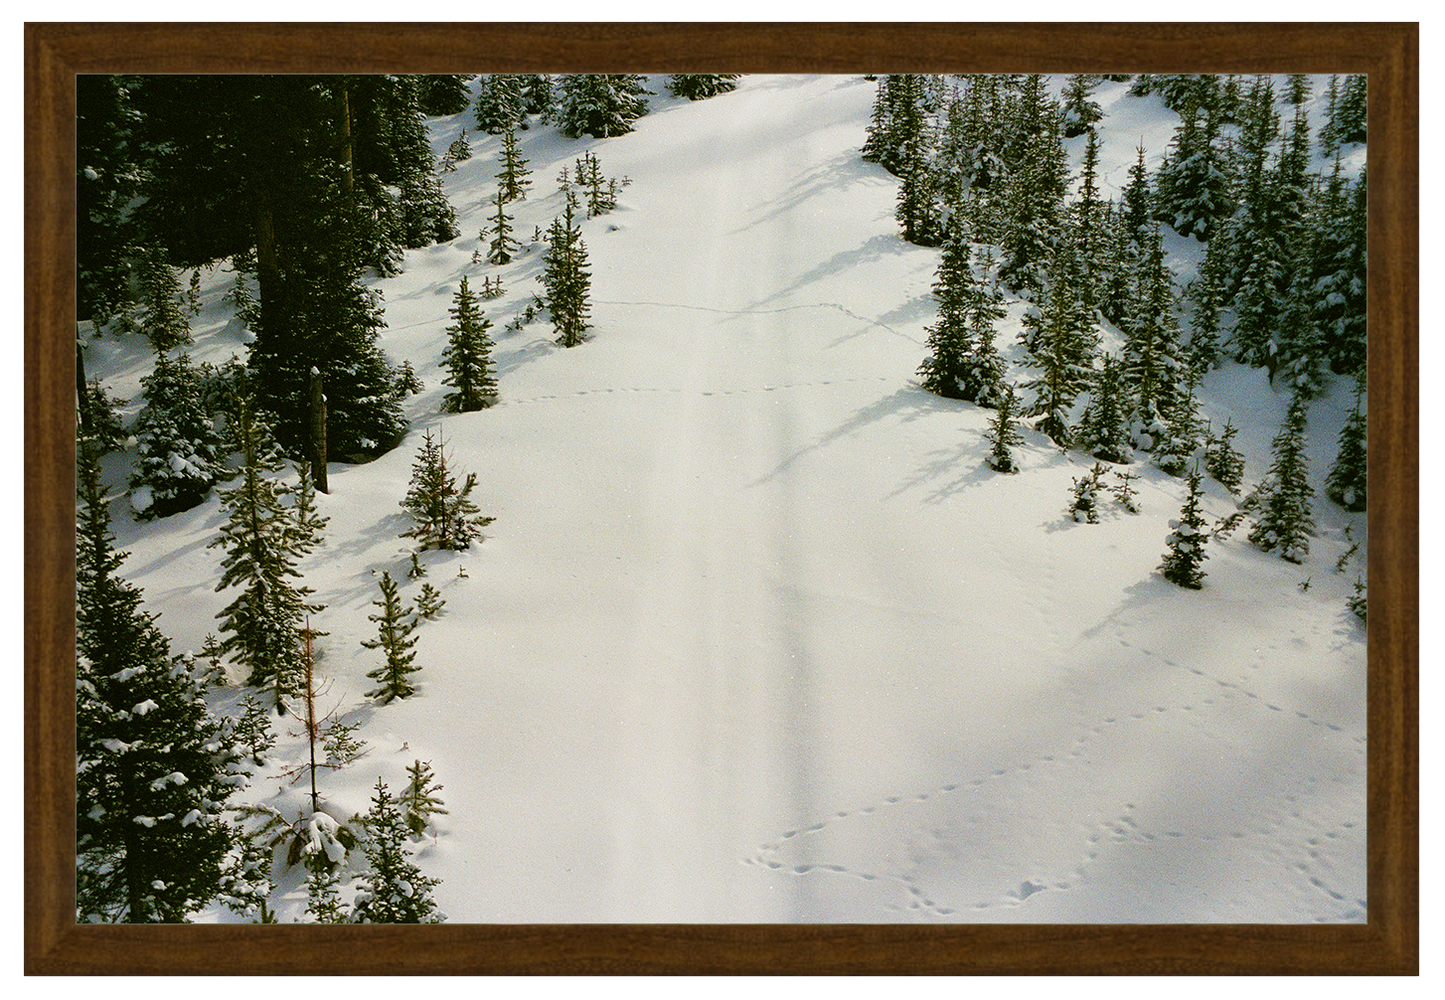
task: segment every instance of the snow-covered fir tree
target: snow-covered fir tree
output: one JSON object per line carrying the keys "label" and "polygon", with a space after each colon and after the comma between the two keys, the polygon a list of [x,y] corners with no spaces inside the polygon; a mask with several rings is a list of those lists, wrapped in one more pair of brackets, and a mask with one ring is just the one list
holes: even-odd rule
{"label": "snow-covered fir tree", "polygon": [[668,77],[667,83],[668,91],[675,96],[694,101],[705,99],[735,90],[738,74],[673,74]]}
{"label": "snow-covered fir tree", "polygon": [[163,353],[191,343],[192,337],[181,288],[175,269],[171,266],[167,252],[163,247],[150,246],[139,250],[138,259],[141,293],[141,314],[136,323],[156,350]]}
{"label": "snow-covered fir tree", "polygon": [[1131,410],[1124,383],[1122,362],[1118,357],[1104,352],[1100,367],[1095,370],[1091,388],[1091,398],[1078,425],[1073,432],[1074,444],[1094,457],[1113,463],[1129,463],[1133,456],[1128,429],[1128,421]]}
{"label": "snow-covered fir tree", "polygon": [[1079,395],[1088,389],[1093,380],[1093,359],[1099,337],[1092,314],[1083,308],[1078,295],[1070,247],[1064,246],[1055,250],[1052,277],[1041,311],[1033,321],[1027,321],[1028,346],[1040,370],[1039,375],[1024,384],[1035,396],[1028,415],[1039,417],[1036,427],[1061,447],[1070,444],[1070,411]]}
{"label": "snow-covered fir tree", "polygon": [[445,606],[445,602],[439,590],[428,582],[424,582],[415,602],[416,613],[423,620],[434,620]]}
{"label": "snow-covered fir tree", "polygon": [[1308,557],[1310,541],[1315,529],[1311,501],[1315,493],[1310,483],[1305,434],[1308,417],[1306,399],[1296,394],[1292,399],[1284,422],[1272,445],[1272,464],[1256,495],[1257,515],[1248,540],[1263,551],[1276,552],[1287,561],[1301,563]]}
{"label": "snow-covered fir tree", "polygon": [[207,496],[220,474],[220,435],[202,404],[201,375],[186,353],[174,358],[167,354],[158,355],[153,373],[142,379],[145,403],[134,426],[138,458],[131,479],[131,504],[142,519],[166,516],[197,506]]}
{"label": "snow-covered fir tree", "polygon": [[1338,437],[1338,452],[1325,484],[1327,496],[1346,510],[1358,512],[1367,509],[1367,431],[1363,392],[1363,383],[1357,383],[1355,404]]}
{"label": "snow-covered fir tree", "polygon": [[426,924],[443,922],[446,917],[437,908],[432,896],[437,880],[423,874],[412,861],[406,843],[408,828],[397,804],[384,781],[378,778],[365,820],[367,835],[364,848],[368,866],[360,878],[360,890],[356,895],[351,918],[351,922],[365,924]]}
{"label": "snow-covered fir tree", "polygon": [[463,550],[469,547],[472,540],[480,537],[480,529],[494,520],[481,514],[470,496],[477,483],[477,473],[468,473],[461,487],[457,486],[455,474],[449,469],[442,441],[428,429],[414,464],[408,494],[400,505],[415,519],[415,526],[401,535],[417,539],[420,549],[440,549]]}
{"label": "snow-covered fir tree", "polygon": [[524,129],[528,128],[523,103],[523,82],[520,76],[510,74],[494,74],[482,78],[477,90],[475,109],[475,123],[479,130],[492,135],[503,134],[509,130]]}
{"label": "snow-covered fir tree", "polygon": [[142,593],[118,574],[127,553],[116,551],[95,454],[83,446],[79,454],[76,553],[76,914],[77,922],[181,923],[217,896],[233,833],[223,814],[228,799],[246,779],[233,770],[238,760],[230,724],[212,714],[205,697],[210,670],[198,659],[172,656],[168,642],[142,607]]}
{"label": "snow-covered fir tree", "polygon": [[997,407],[991,420],[989,430],[985,432],[985,439],[993,442],[986,460],[994,471],[1008,474],[1017,473],[1019,468],[1012,454],[1012,448],[1024,442],[1017,430],[1015,421],[1018,413],[1018,400],[1012,386],[1004,385],[999,393]]}
{"label": "snow-covered fir tree", "polygon": [[1244,456],[1233,446],[1233,441],[1238,429],[1231,420],[1227,418],[1220,434],[1216,437],[1211,432],[1207,437],[1205,455],[1205,468],[1209,475],[1233,494],[1238,494],[1242,486],[1245,466]]}
{"label": "snow-covered fir tree", "polygon": [[500,266],[511,262],[515,253],[520,249],[520,245],[512,236],[512,220],[505,210],[506,200],[499,189],[493,200],[494,210],[490,226],[482,231],[478,240],[490,239],[486,260],[493,265]]}
{"label": "snow-covered fir tree", "polygon": [[1099,522],[1099,493],[1106,467],[1097,462],[1086,476],[1072,478],[1071,505],[1067,512],[1075,522],[1095,524]]}
{"label": "snow-covered fir tree", "polygon": [[1065,138],[1073,138],[1093,131],[1093,126],[1104,117],[1102,107],[1091,97],[1099,78],[1088,74],[1076,74],[1070,76],[1063,90],[1063,125]]}
{"label": "snow-covered fir tree", "polygon": [[999,291],[986,285],[975,271],[971,258],[971,245],[956,218],[950,225],[950,235],[945,242],[933,290],[939,311],[939,320],[927,329],[929,354],[918,370],[923,387],[944,397],[991,405],[996,401],[1006,365],[994,343],[994,322],[1004,314]]}
{"label": "snow-covered fir tree", "polygon": [[1188,493],[1179,517],[1169,521],[1171,530],[1165,540],[1167,548],[1164,560],[1159,569],[1164,578],[1177,585],[1189,589],[1201,589],[1205,575],[1201,567],[1206,557],[1205,548],[1208,538],[1200,505],[1202,497],[1200,473],[1196,465],[1187,476]]}
{"label": "snow-covered fir tree", "polygon": [[634,121],[647,112],[643,76],[636,74],[574,74],[561,77],[561,92],[557,112],[559,129],[569,138],[578,138],[584,135],[601,138],[623,135],[632,131]]}

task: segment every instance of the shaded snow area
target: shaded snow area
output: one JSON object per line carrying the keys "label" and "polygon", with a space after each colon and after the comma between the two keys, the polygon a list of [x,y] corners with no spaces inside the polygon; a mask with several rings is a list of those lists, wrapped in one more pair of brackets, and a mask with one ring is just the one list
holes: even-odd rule
{"label": "shaded snow area", "polygon": [[[338,818],[365,811],[378,775],[399,791],[414,760],[431,761],[448,814],[412,849],[451,922],[1363,922],[1366,918],[1365,633],[1345,605],[1355,578],[1334,568],[1365,524],[1322,498],[1352,391],[1343,381],[1311,405],[1310,452],[1318,533],[1302,567],[1250,547],[1245,528],[1209,545],[1203,591],[1181,590],[1156,573],[1188,485],[1138,460],[1138,515],[1105,500],[1098,525],[1069,518],[1070,484],[1094,464],[1023,425],[1017,476],[987,468],[989,411],[927,393],[918,386],[939,251],[905,244],[893,216],[899,180],[859,157],[877,85],[855,77],[748,76],[735,92],[692,104],[659,94],[629,136],[571,141],[544,125],[519,134],[534,182],[526,200],[509,206],[526,252],[504,267],[470,263],[495,192],[499,138],[475,134],[470,113],[429,121],[438,155],[465,126],[475,155],[440,177],[464,235],[407,255],[400,275],[381,280],[389,357],[410,360],[427,389],[406,401],[413,431],[399,448],[366,465],[332,464],[323,544],[301,565],[319,603],[321,709],[357,724],[369,751],[349,768],[319,777],[326,812]],[[455,468],[479,474],[475,500],[494,521],[470,551],[420,555],[447,607],[417,633],[418,694],[383,706],[364,698],[381,653],[364,648],[383,570],[416,598],[402,501],[425,429],[440,429]],[[198,650],[232,593],[217,593],[221,508],[214,494],[198,508],[145,524],[116,509],[124,568],[179,650]],[[581,223],[593,271],[591,339],[572,350],[557,346],[545,318],[504,331],[538,292],[543,247],[529,238],[562,211],[554,177],[589,149],[607,176],[628,177],[616,210]],[[479,413],[440,416],[447,311],[464,274],[475,292],[500,276],[506,293],[481,303],[492,324],[500,403]],[[1251,486],[1263,476],[1289,398],[1259,371],[1230,364],[1204,378],[1199,399],[1217,428],[1232,417]],[[1158,102],[1103,84],[1104,197],[1117,196],[1142,134],[1155,167],[1178,120]],[[233,274],[219,265],[203,277],[194,359],[221,362],[250,340],[223,299]],[[139,335],[94,341],[85,364],[136,411],[150,353]],[[306,757],[300,724],[286,717],[271,761],[243,795],[295,814],[309,789],[278,776]],[[1012,300],[996,340],[1022,382],[1021,303]],[[305,879],[277,863],[281,920],[304,917]],[[1187,279],[1203,256],[1200,244],[1170,235],[1171,267]],[[1236,510],[1235,497],[1206,480],[1203,507],[1210,524]],[[120,484],[134,452],[108,458],[108,480]],[[1067,143],[1077,170],[1083,138]]]}

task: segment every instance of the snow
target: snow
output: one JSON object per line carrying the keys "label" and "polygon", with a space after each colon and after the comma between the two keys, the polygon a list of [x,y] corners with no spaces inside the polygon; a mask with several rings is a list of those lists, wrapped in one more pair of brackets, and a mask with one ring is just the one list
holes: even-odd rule
{"label": "snow", "polygon": [[[1095,525],[1069,517],[1071,482],[1094,465],[1023,427],[1016,476],[986,468],[988,412],[917,387],[938,252],[903,243],[893,217],[898,180],[858,157],[876,88],[858,77],[744,76],[736,92],[695,103],[657,96],[631,136],[572,142],[538,126],[519,136],[534,188],[513,210],[519,236],[547,226],[562,204],[551,179],[590,149],[607,175],[632,178],[613,213],[581,223],[594,277],[590,341],[558,348],[544,320],[506,331],[539,289],[540,245],[501,268],[470,265],[494,188],[499,139],[475,134],[468,114],[430,122],[438,153],[466,126],[475,155],[441,178],[463,236],[407,255],[401,275],[382,280],[390,357],[410,360],[427,389],[406,401],[413,431],[399,448],[365,465],[330,465],[324,543],[302,566],[318,601],[324,709],[360,727],[369,754],[317,780],[329,818],[364,813],[377,777],[399,793],[413,760],[429,760],[443,789],[437,834],[411,845],[453,922],[1363,922],[1365,918],[1365,639],[1344,603],[1356,575],[1333,570],[1365,522],[1317,499],[1318,534],[1303,567],[1253,549],[1242,531],[1208,544],[1204,590],[1183,591],[1155,573],[1188,487],[1140,460],[1136,515],[1104,499]],[[375,574],[387,569],[414,601],[402,500],[421,433],[441,426],[454,469],[477,473],[488,537],[467,551],[420,554],[448,610],[418,631],[418,694],[382,707],[368,700]],[[200,648],[224,602],[212,539],[223,517],[215,496],[193,510],[147,523],[116,511],[125,568],[178,648]],[[486,302],[501,398],[482,413],[441,416],[441,353],[459,278],[503,277],[506,294]],[[1249,485],[1263,475],[1286,402],[1259,371],[1226,364],[1199,387],[1202,415],[1237,425]],[[1142,136],[1152,170],[1176,121],[1161,103],[1104,83],[1104,197],[1119,193]],[[203,276],[194,356],[216,361],[245,351],[223,267]],[[310,798],[280,774],[306,759],[300,723],[277,720],[278,743],[244,795],[297,817]],[[1311,408],[1310,471],[1320,493],[1353,394],[1338,383]],[[133,400],[146,344],[88,341],[86,370]],[[280,919],[302,916],[305,890],[294,870],[281,878]],[[1197,240],[1169,238],[1170,265],[1186,278],[1201,259]],[[1014,363],[1024,304],[1012,301],[996,342]],[[1208,525],[1236,510],[1229,493],[1206,481],[1202,509]]]}

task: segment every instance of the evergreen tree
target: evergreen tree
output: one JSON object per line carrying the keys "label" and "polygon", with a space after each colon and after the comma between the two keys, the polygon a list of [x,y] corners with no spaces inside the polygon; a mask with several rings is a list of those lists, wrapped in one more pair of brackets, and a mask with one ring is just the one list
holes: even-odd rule
{"label": "evergreen tree", "polygon": [[1076,233],[1075,238],[1081,270],[1079,275],[1081,304],[1092,311],[1103,306],[1102,278],[1105,253],[1104,213],[1098,186],[1099,142],[1096,131],[1089,129],[1083,162],[1079,197],[1072,207]]}
{"label": "evergreen tree", "polygon": [[996,289],[987,289],[974,272],[970,259],[970,246],[956,222],[945,244],[933,291],[939,305],[939,321],[927,329],[930,353],[918,370],[923,387],[942,396],[990,405],[996,400],[1006,364],[994,345],[994,321],[1004,313]]}
{"label": "evergreen tree", "polygon": [[1209,240],[1220,222],[1232,214],[1236,207],[1231,194],[1232,184],[1228,161],[1222,146],[1218,118],[1192,106],[1187,106],[1167,158],[1158,171],[1156,183],[1157,189],[1154,208],[1156,215],[1181,235]]}
{"label": "evergreen tree", "polygon": [[1360,74],[1346,75],[1341,91],[1334,123],[1334,135],[1340,144],[1365,143],[1367,134],[1367,76]]}
{"label": "evergreen tree", "polygon": [[1123,191],[1122,221],[1131,241],[1141,248],[1147,247],[1149,241],[1151,221],[1155,217],[1154,200],[1150,178],[1145,159],[1145,149],[1141,142],[1137,150],[1137,160],[1128,170],[1129,180]]}
{"label": "evergreen tree", "polygon": [[1174,293],[1171,273],[1165,264],[1162,240],[1156,223],[1147,238],[1145,255],[1138,273],[1126,334],[1125,357],[1125,379],[1136,405],[1136,441],[1141,448],[1152,450],[1155,442],[1144,437],[1157,438],[1152,429],[1170,403],[1183,366],[1180,360],[1179,332],[1174,310]]}
{"label": "evergreen tree", "polygon": [[1042,294],[1047,283],[1051,254],[1059,238],[1067,178],[1060,111],[1056,103],[1047,95],[1041,75],[1029,75],[1020,91],[1009,127],[1010,139],[1005,154],[1009,169],[1002,205],[1001,238],[1004,253],[999,273],[1000,279],[1015,291]]}
{"label": "evergreen tree", "polygon": [[1354,408],[1341,430],[1338,440],[1339,450],[1326,482],[1326,496],[1348,511],[1365,511],[1367,498],[1367,431],[1363,400],[1363,382],[1357,385]]}
{"label": "evergreen tree", "polygon": [[559,344],[565,347],[575,347],[585,339],[589,315],[590,272],[586,270],[588,262],[586,247],[581,238],[580,226],[575,219],[576,197],[568,190],[564,204],[564,214],[554,220],[548,232],[548,249],[544,258],[544,271],[539,277],[546,291],[546,303]]}
{"label": "evergreen tree", "polygon": [[1094,88],[1097,84],[1097,77],[1086,74],[1076,74],[1070,76],[1063,90],[1063,110],[1064,138],[1071,138],[1093,132],[1095,124],[1104,117],[1101,106],[1091,96]]}
{"label": "evergreen tree", "polygon": [[525,165],[531,161],[521,157],[514,129],[509,128],[503,134],[503,141],[501,153],[501,169],[496,176],[499,184],[499,195],[504,202],[525,200],[527,188],[531,187],[530,172]]}
{"label": "evergreen tree", "polygon": [[1130,411],[1123,379],[1123,364],[1117,357],[1106,353],[1102,358],[1102,368],[1095,373],[1092,388],[1092,398],[1073,434],[1074,443],[1094,457],[1113,463],[1127,463],[1133,460],[1128,431],[1128,418]]}
{"label": "evergreen tree", "polygon": [[1075,522],[1095,524],[1099,522],[1098,511],[1098,495],[1105,469],[1101,463],[1096,463],[1088,475],[1072,479],[1072,502],[1068,512]]}
{"label": "evergreen tree", "polygon": [[1319,148],[1322,156],[1333,158],[1339,153],[1339,142],[1336,132],[1340,91],[1339,86],[1340,82],[1338,74],[1331,74],[1326,92],[1326,112],[1325,121],[1319,132]]}
{"label": "evergreen tree", "polygon": [[415,77],[402,77],[399,84],[386,93],[385,100],[391,104],[387,114],[394,144],[394,168],[397,173],[401,245],[412,249],[452,240],[460,234],[453,209],[441,190]]}
{"label": "evergreen tree", "polygon": [[555,95],[551,78],[544,74],[523,74],[520,76],[522,89],[523,108],[526,113],[542,116],[544,121],[552,115],[555,105]]}
{"label": "evergreen tree", "polygon": [[1178,519],[1170,519],[1171,532],[1166,536],[1167,553],[1159,569],[1165,579],[1179,586],[1190,589],[1201,589],[1204,576],[1201,566],[1206,556],[1204,548],[1209,536],[1203,531],[1205,521],[1200,510],[1201,490],[1201,477],[1197,466],[1188,475],[1189,492]]}
{"label": "evergreen tree", "polygon": [[438,881],[421,873],[411,861],[405,843],[408,831],[404,820],[385,783],[378,777],[370,808],[365,818],[368,836],[364,847],[369,869],[361,876],[362,888],[355,899],[351,921],[363,924],[426,924],[442,922],[446,917],[437,909],[431,894]]}
{"label": "evergreen tree", "polygon": [[1309,296],[1310,320],[1319,337],[1318,351],[1336,374],[1362,375],[1367,353],[1366,321],[1366,262],[1365,177],[1352,186],[1342,177],[1340,161],[1337,156],[1330,178],[1321,189],[1313,212],[1314,226],[1308,249],[1308,283],[1305,289]]}
{"label": "evergreen tree", "polygon": [[1154,445],[1155,464],[1169,475],[1182,476],[1190,465],[1202,443],[1202,431],[1198,414],[1198,405],[1194,393],[1195,379],[1187,378],[1185,384],[1171,395],[1166,415],[1167,434]]}
{"label": "evergreen tree", "polygon": [[1303,104],[1309,97],[1312,89],[1307,74],[1288,74],[1286,82],[1286,103],[1297,107]]}
{"label": "evergreen tree", "polygon": [[1243,455],[1233,447],[1233,440],[1238,429],[1227,419],[1218,438],[1210,434],[1206,445],[1205,466],[1210,476],[1234,494],[1238,494],[1242,486],[1245,463]]}
{"label": "evergreen tree", "polygon": [[1119,483],[1110,489],[1116,500],[1127,512],[1136,514],[1141,510],[1135,500],[1137,492],[1130,484],[1139,477],[1125,470],[1115,470],[1115,476]]}
{"label": "evergreen tree", "polygon": [[1367,590],[1364,578],[1360,575],[1355,583],[1352,596],[1347,599],[1347,607],[1359,620],[1362,626],[1366,624],[1367,612]]}
{"label": "evergreen tree", "polygon": [[179,280],[164,248],[158,247],[147,247],[139,250],[138,257],[142,312],[138,325],[157,352],[163,353],[191,343],[192,339]]}
{"label": "evergreen tree", "polygon": [[443,787],[437,784],[429,762],[418,759],[408,769],[408,783],[398,802],[406,825],[413,835],[421,836],[429,824],[433,815],[444,815],[448,814],[438,793]]}
{"label": "evergreen tree", "polygon": [[77,437],[86,439],[101,455],[117,451],[127,439],[126,431],[118,411],[121,401],[110,395],[97,377],[84,384],[84,393],[78,395],[77,408]]}
{"label": "evergreen tree", "polygon": [[1041,417],[1036,427],[1061,447],[1070,444],[1069,412],[1079,394],[1088,389],[1093,379],[1093,359],[1098,337],[1092,315],[1082,309],[1075,282],[1070,279],[1077,271],[1063,265],[1069,251],[1060,249],[1054,256],[1053,277],[1041,312],[1033,323],[1028,346],[1041,370],[1040,375],[1025,384],[1036,396],[1028,415]]}
{"label": "evergreen tree", "polygon": [[1012,387],[1005,385],[999,395],[997,408],[985,437],[993,443],[987,459],[988,465],[997,472],[1010,474],[1019,472],[1019,468],[1011,452],[1011,447],[1024,443],[1016,430],[1015,421],[1018,411],[1017,397]]}
{"label": "evergreen tree", "polygon": [[477,92],[475,118],[478,129],[489,134],[498,135],[517,128],[525,130],[528,126],[523,106],[523,90],[521,77],[510,74],[495,74],[483,78]]}
{"label": "evergreen tree", "polygon": [[1197,280],[1189,284],[1188,293],[1193,302],[1190,338],[1187,351],[1190,364],[1198,371],[1205,372],[1218,367],[1220,356],[1220,340],[1221,312],[1224,306],[1226,273],[1225,248],[1228,238],[1216,230],[1211,234]]}
{"label": "evergreen tree", "polygon": [[637,74],[574,74],[562,76],[558,122],[561,132],[569,138],[578,138],[584,135],[600,138],[622,135],[632,131],[634,120],[646,113],[647,104],[643,97],[647,92],[643,85],[643,78]]}
{"label": "evergreen tree", "polygon": [[207,669],[193,659],[173,657],[152,616],[141,610],[142,593],[117,574],[126,554],[116,551],[94,451],[83,444],[79,453],[76,555],[76,918],[78,922],[180,922],[215,898],[221,889],[222,866],[234,835],[222,816],[225,803],[245,777],[231,771],[236,759],[229,725],[213,716],[205,701]]}
{"label": "evergreen tree", "polygon": [[285,448],[298,455],[307,453],[312,367],[318,368],[326,385],[330,450],[340,456],[376,454],[395,443],[404,425],[394,395],[394,374],[375,344],[382,315],[362,276],[368,266],[393,274],[404,246],[455,236],[455,220],[437,183],[415,77],[277,74],[236,75],[147,75],[138,89],[148,170],[136,222],[168,250],[174,266],[193,266],[229,257],[256,274],[257,303],[250,361],[257,373],[261,405],[278,418],[277,432]]}
{"label": "evergreen tree", "polygon": [[263,702],[249,691],[243,699],[241,716],[235,723],[234,732],[237,746],[256,767],[264,766],[267,752],[274,746],[276,737],[271,727],[270,716]]}
{"label": "evergreen tree", "polygon": [[423,550],[431,548],[461,550],[468,548],[472,540],[479,537],[481,528],[494,520],[479,514],[479,510],[469,497],[477,482],[476,473],[469,473],[460,489],[456,485],[455,475],[448,469],[444,449],[440,440],[434,440],[428,429],[414,465],[410,488],[401,506],[416,520],[416,526],[401,536],[416,538]]}
{"label": "evergreen tree", "polygon": [[306,912],[315,924],[340,924],[350,922],[348,907],[341,900],[339,888],[342,878],[340,868],[314,864],[308,866],[306,881]]}
{"label": "evergreen tree", "polygon": [[380,584],[382,598],[372,603],[381,610],[379,614],[367,616],[369,620],[378,623],[378,638],[374,640],[363,640],[361,644],[365,649],[383,649],[386,658],[385,664],[366,674],[380,684],[377,688],[367,693],[367,697],[377,698],[384,704],[415,693],[415,687],[408,676],[421,668],[414,664],[416,639],[411,635],[418,625],[413,608],[403,608],[398,593],[397,583],[384,571]]}
{"label": "evergreen tree", "polygon": [[673,74],[668,77],[667,84],[668,90],[675,96],[694,101],[705,99],[735,90],[738,74]]}
{"label": "evergreen tree", "polygon": [[269,906],[269,899],[275,888],[272,870],[274,860],[273,849],[260,842],[256,838],[237,831],[235,837],[238,849],[230,856],[221,876],[221,885],[217,898],[220,903],[255,924],[276,924],[276,916]]}
{"label": "evergreen tree", "polygon": [[293,491],[294,500],[293,513],[296,534],[293,551],[299,556],[309,555],[322,541],[322,532],[330,519],[320,514],[316,504],[316,491],[309,463],[302,462],[293,464],[299,479]]}
{"label": "evergreen tree", "polygon": [[223,548],[222,573],[216,592],[239,586],[241,592],[218,614],[223,638],[220,650],[248,669],[247,685],[270,689],[277,713],[284,712],[284,699],[300,691],[305,618],[323,607],[306,601],[311,589],[293,583],[300,576],[295,564],[315,545],[314,529],[302,529],[293,510],[282,503],[289,491],[271,475],[284,466],[265,421],[252,412],[252,401],[240,398],[232,441],[242,458],[235,485],[221,492],[222,506],[228,518],[209,547]]}
{"label": "evergreen tree", "polygon": [[896,176],[905,177],[911,156],[915,162],[921,158],[920,151],[932,147],[931,138],[928,133],[925,111],[924,77],[917,74],[891,74],[881,79],[861,154],[864,161],[877,163]]}
{"label": "evergreen tree", "polygon": [[135,424],[138,458],[131,480],[132,505],[141,519],[165,516],[186,510],[204,501],[220,474],[220,438],[202,404],[201,376],[186,354],[174,359],[161,353],[152,374],[142,379],[145,402]]}
{"label": "evergreen tree", "polygon": [[438,590],[429,583],[423,583],[421,590],[415,603],[416,613],[422,620],[434,620],[445,606],[445,602]]}
{"label": "evergreen tree", "polygon": [[1240,178],[1242,200],[1249,205],[1258,205],[1263,195],[1270,152],[1279,136],[1279,117],[1275,107],[1275,93],[1269,76],[1257,75],[1241,107],[1240,134],[1236,143],[1237,171]]}
{"label": "evergreen tree", "polygon": [[470,144],[466,136],[466,129],[462,128],[458,137],[448,147],[446,152],[439,163],[439,169],[443,172],[454,172],[458,163],[466,161],[472,157],[472,152]]}
{"label": "evergreen tree", "polygon": [[447,328],[448,344],[442,356],[442,363],[449,373],[442,383],[453,387],[454,391],[446,395],[443,402],[443,410],[456,413],[475,411],[494,405],[499,391],[491,367],[492,342],[487,332],[491,327],[468,285],[467,278],[463,276],[450,313],[455,321]]}
{"label": "evergreen tree", "polygon": [[472,77],[468,74],[430,74],[422,76],[418,82],[418,94],[421,111],[428,116],[446,116],[458,114],[466,110],[470,102],[468,82]]}
{"label": "evergreen tree", "polygon": [[484,239],[491,234],[487,260],[494,265],[500,266],[509,263],[520,246],[512,236],[511,217],[506,214],[503,193],[499,190],[494,198],[495,213],[490,227],[482,232],[479,238]]}
{"label": "evergreen tree", "polygon": [[1285,421],[1272,445],[1272,464],[1257,494],[1259,510],[1254,527],[1249,534],[1249,540],[1260,549],[1279,553],[1287,561],[1300,564],[1309,554],[1309,535],[1315,533],[1311,502],[1314,492],[1309,482],[1308,458],[1306,446],[1307,411],[1305,398],[1297,395],[1292,398]]}
{"label": "evergreen tree", "polygon": [[144,113],[137,105],[138,77],[85,73],[75,78],[76,128],[75,194],[76,320],[92,319],[99,329],[131,302],[130,274],[138,238],[134,207],[147,175],[141,163],[146,152],[138,140]]}

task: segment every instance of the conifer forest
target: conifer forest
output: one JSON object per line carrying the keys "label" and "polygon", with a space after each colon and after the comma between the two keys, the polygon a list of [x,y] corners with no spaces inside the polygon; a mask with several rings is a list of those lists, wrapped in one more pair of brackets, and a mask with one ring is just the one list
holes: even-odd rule
{"label": "conifer forest", "polygon": [[1366,438],[1366,80],[1363,75],[571,75],[81,76],[77,77],[76,916],[77,922],[390,923],[1365,922]]}

